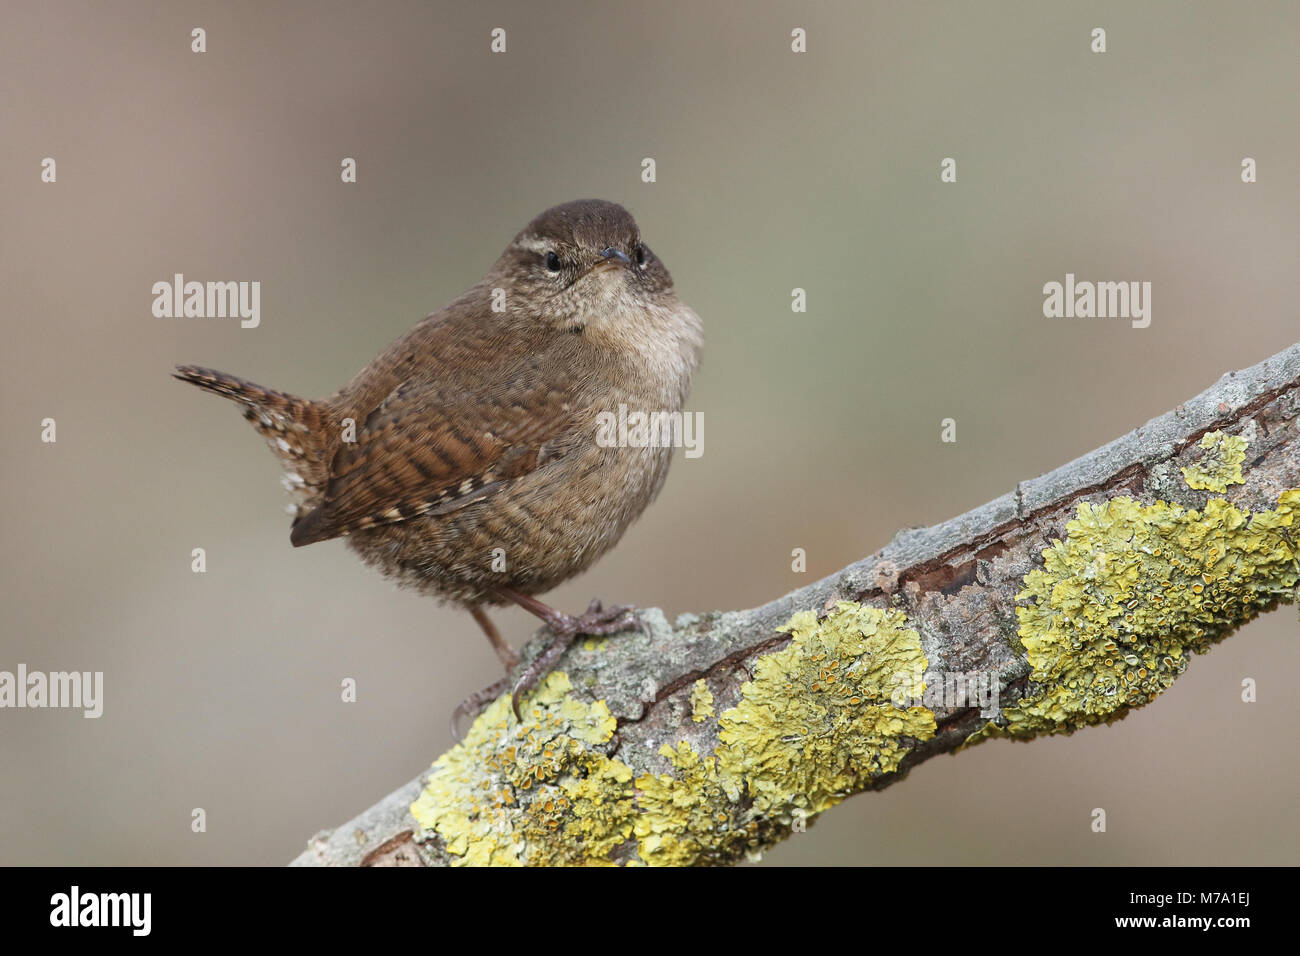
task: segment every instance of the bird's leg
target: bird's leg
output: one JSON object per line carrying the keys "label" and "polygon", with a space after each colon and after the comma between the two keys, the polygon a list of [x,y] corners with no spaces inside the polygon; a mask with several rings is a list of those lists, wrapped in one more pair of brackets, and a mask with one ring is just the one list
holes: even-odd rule
{"label": "bird's leg", "polygon": [[496,627],[479,604],[473,604],[468,607],[471,614],[484,632],[507,673],[511,671],[519,663],[519,654],[507,644]]}
{"label": "bird's leg", "polygon": [[496,587],[495,591],[541,619],[547,624],[554,636],[543,652],[527,666],[515,684],[512,693],[512,707],[517,718],[522,720],[519,705],[520,696],[538,683],[579,634],[599,636],[619,632],[635,625],[645,629],[634,606],[617,606],[606,609],[598,599],[592,601],[586,612],[576,617],[560,611],[529,595],[504,587]]}
{"label": "bird's leg", "polygon": [[508,645],[480,604],[473,604],[468,606],[469,611],[484,632],[507,673],[506,677],[471,695],[460,702],[451,715],[451,732],[454,740],[460,740],[458,725],[463,716],[477,717],[487,705],[504,691],[509,685],[509,674],[519,662],[519,653]]}

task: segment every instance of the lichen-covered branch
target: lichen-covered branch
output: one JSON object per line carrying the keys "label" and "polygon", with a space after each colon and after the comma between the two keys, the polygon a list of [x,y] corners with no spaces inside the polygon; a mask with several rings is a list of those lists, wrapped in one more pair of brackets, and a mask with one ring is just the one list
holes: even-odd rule
{"label": "lichen-covered branch", "polygon": [[931,528],[900,532],[881,552],[753,611],[681,616],[670,625],[657,610],[644,612],[648,629],[575,645],[514,720],[506,698],[497,701],[432,769],[346,825],[316,837],[296,864],[728,864],[762,851],[851,794],[892,784],[920,761],[995,737],[1029,738],[1114,720],[1157,697],[1184,671],[1190,659],[1260,613],[1295,597],[1300,561],[1300,349],[1299,344],[1250,369],[1226,376],[1204,393],[1124,437],[967,514]]}

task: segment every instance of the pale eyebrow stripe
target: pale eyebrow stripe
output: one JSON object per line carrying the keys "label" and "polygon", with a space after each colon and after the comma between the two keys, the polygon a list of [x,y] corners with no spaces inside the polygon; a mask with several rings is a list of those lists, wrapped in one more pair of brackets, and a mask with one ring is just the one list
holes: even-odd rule
{"label": "pale eyebrow stripe", "polygon": [[514,244],[517,248],[540,254],[554,250],[554,245],[546,240],[533,236],[526,236],[518,239]]}

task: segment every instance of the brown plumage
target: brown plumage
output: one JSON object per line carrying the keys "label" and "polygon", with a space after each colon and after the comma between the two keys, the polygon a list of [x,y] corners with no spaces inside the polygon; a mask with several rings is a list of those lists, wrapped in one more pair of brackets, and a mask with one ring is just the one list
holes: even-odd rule
{"label": "brown plumage", "polygon": [[[577,633],[603,633],[627,624],[626,609],[602,610],[597,603],[582,617],[564,615],[531,598],[584,570],[613,545],[662,487],[673,449],[601,447],[596,440],[598,414],[617,411],[676,412],[682,409],[700,353],[701,329],[697,315],[677,300],[668,271],[643,243],[633,218],[617,204],[587,199],[546,210],[519,233],[480,283],[397,339],[333,397],[314,402],[266,389],[229,375],[192,366],[177,367],[177,377],[236,401],[282,462],[298,507],[290,538],[295,547],[343,536],[365,561],[403,584],[471,608],[488,631],[479,605],[516,601],[544,618],[565,644]],[[491,629],[487,632],[507,665],[514,657]],[[524,673],[517,695],[541,674]]]}

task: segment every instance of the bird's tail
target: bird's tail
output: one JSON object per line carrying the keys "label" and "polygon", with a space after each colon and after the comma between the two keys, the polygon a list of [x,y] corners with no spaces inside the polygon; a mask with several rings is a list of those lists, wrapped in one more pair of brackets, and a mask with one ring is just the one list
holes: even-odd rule
{"label": "bird's tail", "polygon": [[322,441],[325,433],[321,426],[328,418],[328,409],[324,404],[266,388],[229,374],[201,367],[185,365],[175,367],[174,377],[239,403],[244,416],[267,441],[285,470],[283,483],[296,500],[291,512],[298,516],[313,508],[321,493],[327,476],[328,463]]}

